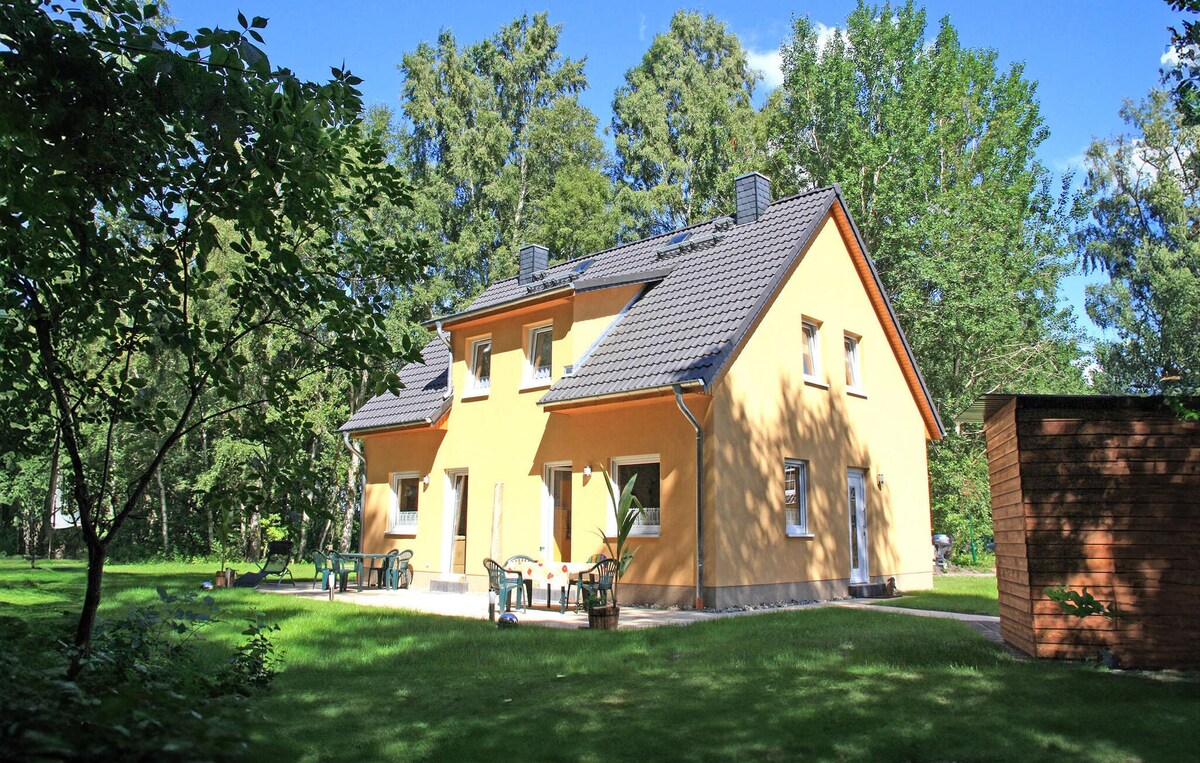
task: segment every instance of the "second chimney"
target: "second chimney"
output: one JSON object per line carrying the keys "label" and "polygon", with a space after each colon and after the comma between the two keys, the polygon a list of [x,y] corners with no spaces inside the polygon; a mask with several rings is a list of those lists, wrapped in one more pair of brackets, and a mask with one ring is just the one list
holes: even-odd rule
{"label": "second chimney", "polygon": [[735,178],[735,218],[738,225],[757,221],[764,214],[771,201],[770,180],[757,171]]}
{"label": "second chimney", "polygon": [[519,251],[519,268],[518,283],[527,284],[531,282],[535,273],[546,269],[548,265],[549,252],[547,248],[534,244],[529,244],[521,247]]}

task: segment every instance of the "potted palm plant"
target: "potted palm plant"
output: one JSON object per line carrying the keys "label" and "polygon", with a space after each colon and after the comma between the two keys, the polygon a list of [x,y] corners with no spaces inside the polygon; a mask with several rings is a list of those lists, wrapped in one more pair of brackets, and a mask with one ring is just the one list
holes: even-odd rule
{"label": "potted palm plant", "polygon": [[608,474],[604,471],[604,481],[609,493],[610,501],[616,520],[616,534],[612,538],[602,530],[596,530],[603,540],[610,558],[616,561],[612,584],[612,602],[602,606],[599,597],[592,593],[585,602],[589,620],[589,627],[600,629],[616,629],[619,619],[619,607],[617,603],[617,586],[633,559],[637,549],[629,547],[628,540],[638,518],[645,513],[639,500],[633,493],[637,475],[631,476],[618,498],[615,494]]}

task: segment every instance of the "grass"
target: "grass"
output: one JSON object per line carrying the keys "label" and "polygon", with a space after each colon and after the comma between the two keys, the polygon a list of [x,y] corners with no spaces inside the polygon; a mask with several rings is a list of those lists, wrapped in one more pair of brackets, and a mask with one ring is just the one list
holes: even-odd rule
{"label": "grass", "polygon": [[903,598],[878,602],[885,606],[999,616],[996,580],[995,575],[939,575],[934,577],[934,587],[932,591],[903,592]]}
{"label": "grass", "polygon": [[[1194,680],[1114,674],[1083,665],[1018,661],[961,623],[878,612],[832,608],[732,618],[682,627],[608,633],[523,627],[503,632],[485,621],[451,619],[320,600],[302,601],[237,589],[216,592],[231,617],[219,636],[233,640],[241,616],[252,608],[264,610],[282,627],[277,640],[287,662],[271,691],[243,713],[253,740],[249,758],[262,761],[379,760],[481,760],[516,756],[530,760],[724,760],[728,759],[1122,761],[1191,759],[1198,741],[1200,693]],[[0,608],[45,628],[68,625],[60,611],[73,608],[82,590],[82,564],[59,563],[33,572],[0,560]],[[153,598],[153,585],[191,589],[211,570],[183,565],[113,566],[106,575],[107,609]]]}

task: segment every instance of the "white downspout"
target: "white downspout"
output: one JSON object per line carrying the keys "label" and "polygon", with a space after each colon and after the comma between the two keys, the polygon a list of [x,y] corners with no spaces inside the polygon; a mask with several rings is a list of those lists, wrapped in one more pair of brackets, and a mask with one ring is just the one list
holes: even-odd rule
{"label": "white downspout", "polygon": [[447,374],[447,386],[446,390],[443,394],[443,399],[452,398],[454,392],[452,383],[453,379],[452,375],[453,369],[453,349],[451,344],[449,332],[444,332],[441,319],[434,322],[436,331],[438,337],[448,349]]}
{"label": "white downspout", "polygon": [[696,554],[695,593],[695,608],[699,610],[704,608],[703,584],[703,433],[701,425],[683,401],[681,384],[672,384],[678,407],[695,429],[696,451]]}

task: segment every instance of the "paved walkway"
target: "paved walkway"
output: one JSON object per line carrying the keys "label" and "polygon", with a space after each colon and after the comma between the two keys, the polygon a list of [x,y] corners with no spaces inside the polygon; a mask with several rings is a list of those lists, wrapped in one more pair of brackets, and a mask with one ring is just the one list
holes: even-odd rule
{"label": "paved walkway", "polygon": [[[864,600],[847,599],[789,606],[735,611],[706,611],[633,607],[625,605],[621,606],[620,625],[623,630],[687,624],[720,618],[832,606],[881,611],[915,616],[952,619],[966,623],[994,642],[1001,643],[998,617],[895,607],[868,603]],[[488,596],[485,592],[449,593],[410,589],[395,591],[383,589],[368,589],[360,592],[352,590],[334,595],[336,600],[365,606],[387,607],[440,615],[480,619],[488,617]],[[515,613],[521,623],[549,627],[575,629],[588,627],[586,613],[575,613],[571,606],[565,614],[559,612],[558,607],[546,609],[544,596],[535,606]],[[310,588],[301,583],[296,586],[264,586],[259,592],[313,599],[329,599],[328,592]]]}

